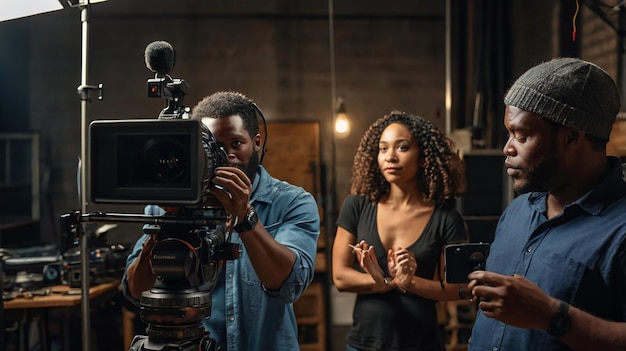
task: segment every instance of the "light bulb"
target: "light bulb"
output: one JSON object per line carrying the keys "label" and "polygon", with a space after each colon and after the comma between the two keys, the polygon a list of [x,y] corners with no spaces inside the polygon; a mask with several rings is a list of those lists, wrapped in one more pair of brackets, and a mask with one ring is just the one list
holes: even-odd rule
{"label": "light bulb", "polygon": [[344,137],[348,135],[350,131],[350,123],[345,113],[340,113],[336,115],[335,126],[335,131],[338,137]]}

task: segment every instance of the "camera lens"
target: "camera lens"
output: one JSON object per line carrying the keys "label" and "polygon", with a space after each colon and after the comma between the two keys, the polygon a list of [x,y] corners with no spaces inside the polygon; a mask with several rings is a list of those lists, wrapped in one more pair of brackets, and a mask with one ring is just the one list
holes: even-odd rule
{"label": "camera lens", "polygon": [[484,269],[485,258],[486,258],[484,253],[482,252],[473,252],[470,256],[470,263],[472,266],[472,270],[480,270]]}
{"label": "camera lens", "polygon": [[156,138],[148,141],[144,146],[143,153],[144,166],[148,173],[156,180],[164,182],[171,182],[183,175],[187,161],[185,158],[185,148],[177,140],[171,139],[164,139]]}

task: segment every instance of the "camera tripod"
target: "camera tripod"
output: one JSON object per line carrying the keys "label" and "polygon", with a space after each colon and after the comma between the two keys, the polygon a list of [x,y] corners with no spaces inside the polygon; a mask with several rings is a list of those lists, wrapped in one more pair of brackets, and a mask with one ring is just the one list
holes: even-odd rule
{"label": "camera tripod", "polygon": [[[201,321],[210,315],[211,299],[211,294],[207,292],[169,292],[153,289],[144,293],[141,298],[142,318],[146,321],[152,321],[146,329],[148,335],[137,335],[133,338],[129,351],[216,351],[216,341],[210,337],[208,332],[204,328]],[[189,325],[169,326],[163,324],[185,324],[187,320],[191,321]]]}
{"label": "camera tripod", "polygon": [[210,351],[217,350],[216,342],[202,324],[203,319],[210,317],[213,291],[225,260],[239,259],[241,252],[239,244],[229,242],[224,230],[227,218],[225,211],[221,208],[203,207],[201,208],[182,208],[174,212],[168,212],[163,215],[110,214],[100,213],[82,214],[78,211],[62,215],[61,219],[64,235],[68,242],[73,242],[79,232],[80,224],[87,222],[111,222],[144,223],[143,233],[158,238],[150,253],[150,262],[152,270],[157,278],[152,288],[142,293],[140,300],[140,318],[149,325],[146,329],[147,335],[136,335],[132,341],[129,351],[189,351],[193,350]]}
{"label": "camera tripod", "polygon": [[[216,342],[202,324],[203,319],[210,317],[212,301],[212,293],[225,260],[232,260],[240,257],[240,247],[226,240],[222,226],[199,226],[178,221],[189,216],[190,212],[183,209],[182,213],[166,213],[164,217],[172,218],[172,224],[164,226],[144,225],[144,233],[158,238],[150,254],[152,271],[158,276],[151,290],[143,292],[140,301],[140,318],[149,325],[146,329],[147,335],[136,335],[131,344],[130,351],[190,351],[194,350],[213,351],[217,349]],[[191,218],[220,218],[214,215],[215,209],[191,213]]]}

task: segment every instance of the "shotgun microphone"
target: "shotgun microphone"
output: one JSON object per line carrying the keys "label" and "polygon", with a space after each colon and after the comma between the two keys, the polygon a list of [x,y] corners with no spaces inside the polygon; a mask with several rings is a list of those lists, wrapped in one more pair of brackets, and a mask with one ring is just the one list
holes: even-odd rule
{"label": "shotgun microphone", "polygon": [[175,51],[171,44],[165,41],[156,41],[151,43],[146,47],[144,55],[146,66],[150,71],[157,73],[157,75],[162,76],[169,74],[173,69],[175,62]]}

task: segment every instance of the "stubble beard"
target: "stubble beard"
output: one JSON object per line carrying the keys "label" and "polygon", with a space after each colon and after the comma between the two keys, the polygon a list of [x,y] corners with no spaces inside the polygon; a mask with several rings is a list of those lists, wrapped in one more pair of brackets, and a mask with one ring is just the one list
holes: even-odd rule
{"label": "stubble beard", "polygon": [[228,166],[238,168],[245,172],[248,177],[253,184],[259,167],[259,157],[258,153],[254,152],[251,158],[247,164],[239,163],[229,163]]}
{"label": "stubble beard", "polygon": [[531,192],[542,192],[549,191],[550,180],[559,162],[557,157],[545,157],[526,172],[526,177],[517,184],[514,184],[514,192],[521,194]]}

